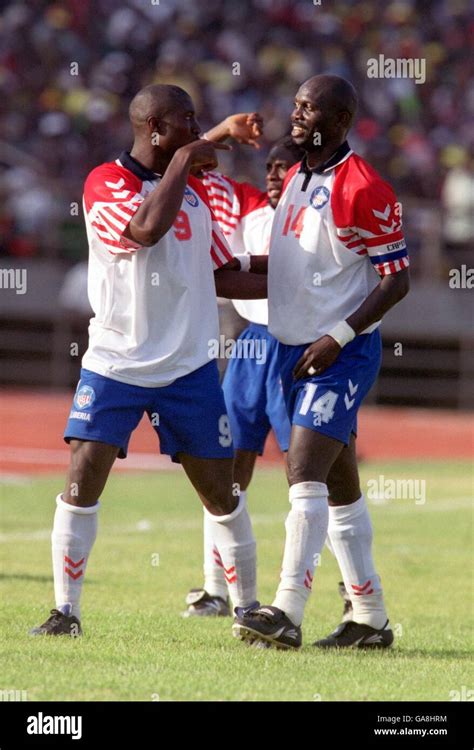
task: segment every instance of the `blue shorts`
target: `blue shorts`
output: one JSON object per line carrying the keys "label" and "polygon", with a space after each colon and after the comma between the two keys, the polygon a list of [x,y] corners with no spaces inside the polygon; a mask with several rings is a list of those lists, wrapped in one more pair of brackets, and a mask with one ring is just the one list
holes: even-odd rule
{"label": "blue shorts", "polygon": [[119,458],[126,458],[130,436],[146,412],[154,429],[159,437],[161,453],[170,455],[175,462],[180,462],[176,455],[180,452],[203,458],[233,458],[233,448],[228,418],[216,362],[213,360],[191,373],[176,380],[168,386],[158,387],[142,387],[119,382],[83,368],[64,435],[65,442],[75,439],[101,442],[119,447]]}
{"label": "blue shorts", "polygon": [[268,331],[267,326],[251,323],[240,335],[236,347],[236,355],[241,350],[242,356],[230,359],[224,376],[223,389],[235,448],[255,452],[261,455],[269,432],[272,427],[281,451],[288,451],[291,427],[286,410],[278,363],[278,342]]}
{"label": "blue shorts", "polygon": [[351,433],[357,434],[357,412],[364,398],[376,380],[381,361],[381,338],[378,329],[370,334],[359,335],[343,348],[336,361],[321,374],[294,381],[292,371],[309,344],[294,346],[279,343],[278,350],[279,365],[288,413],[292,424],[302,426],[348,444]]}

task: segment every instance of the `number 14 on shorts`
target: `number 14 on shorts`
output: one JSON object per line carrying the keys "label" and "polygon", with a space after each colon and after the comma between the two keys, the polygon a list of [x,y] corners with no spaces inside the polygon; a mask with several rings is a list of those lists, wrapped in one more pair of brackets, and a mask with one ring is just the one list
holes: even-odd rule
{"label": "number 14 on shorts", "polygon": [[313,422],[314,426],[319,426],[323,423],[327,423],[333,418],[335,411],[335,405],[340,395],[330,389],[313,401],[319,384],[309,382],[305,384],[305,394],[300,407],[299,413],[304,416],[310,411],[314,413]]}
{"label": "number 14 on shorts", "polygon": [[[304,416],[310,411],[314,413],[313,422],[314,426],[319,426],[323,423],[328,423],[334,416],[336,404],[340,394],[330,389],[326,391],[315,400],[314,399],[318,388],[318,384],[310,382],[305,384],[305,393],[298,413]],[[358,383],[354,384],[349,378],[348,383],[348,390],[344,395],[344,402],[347,412],[354,406],[356,400],[355,395],[359,387]]]}

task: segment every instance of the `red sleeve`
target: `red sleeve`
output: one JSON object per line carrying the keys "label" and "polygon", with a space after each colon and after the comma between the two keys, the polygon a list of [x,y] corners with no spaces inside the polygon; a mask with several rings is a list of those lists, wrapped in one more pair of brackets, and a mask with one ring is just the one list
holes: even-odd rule
{"label": "red sleeve", "polygon": [[208,194],[211,207],[223,233],[228,236],[232,235],[238,227],[242,218],[258,208],[267,204],[267,195],[248,183],[240,183],[219,172],[207,172],[202,182]]}
{"label": "red sleeve", "polygon": [[367,255],[380,276],[399,272],[409,266],[408,252],[402,229],[401,207],[391,186],[380,177],[377,172],[361,158],[354,155],[337,168],[331,200],[331,204],[338,237],[349,250],[360,255]]}
{"label": "red sleeve", "polygon": [[142,246],[124,237],[123,233],[140,205],[144,199],[140,193],[142,185],[141,180],[128,170],[114,163],[106,163],[93,170],[86,179],[84,190],[84,207],[90,224],[99,237],[102,243],[113,252],[122,251],[133,251]]}
{"label": "red sleeve", "polygon": [[234,257],[232,252],[212,208],[211,202],[206,188],[200,180],[190,175],[188,183],[203,201],[209,210],[211,217],[211,238],[210,253],[212,260],[214,271],[232,261]]}
{"label": "red sleeve", "polygon": [[228,178],[233,185],[240,204],[240,212],[239,219],[258,209],[267,205],[268,199],[266,193],[259,190],[249,183],[245,182],[241,183]]}

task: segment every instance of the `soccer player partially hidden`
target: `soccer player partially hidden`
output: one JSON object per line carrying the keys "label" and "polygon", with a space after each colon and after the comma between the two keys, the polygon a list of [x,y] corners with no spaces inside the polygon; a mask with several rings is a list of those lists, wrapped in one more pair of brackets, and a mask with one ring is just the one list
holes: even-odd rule
{"label": "soccer player partially hidden", "polygon": [[[249,322],[236,343],[237,355],[229,360],[224,377],[223,388],[235,450],[234,482],[238,483],[241,495],[247,500],[247,491],[252,478],[257,456],[262,455],[266,438],[272,428],[282,453],[288,450],[291,427],[286,410],[278,367],[277,352],[278,341],[268,332],[268,306],[266,300],[233,300],[236,311]],[[284,178],[290,167],[301,159],[303,153],[287,136],[273,146],[266,161],[266,192],[262,192],[249,183],[236,181],[218,172],[207,172],[203,179],[214,214],[221,227],[232,250],[240,258],[242,253],[246,253],[246,260],[250,264],[250,255],[260,255],[268,250],[274,213],[281,193]],[[213,538],[213,527],[204,513],[204,587],[190,590],[186,599],[187,605],[184,617],[230,616],[223,566]],[[224,124],[243,119],[244,115],[234,115],[205,134],[211,140],[225,139],[228,134]],[[242,345],[241,355],[238,348]]]}
{"label": "soccer player partially hidden", "polygon": [[282,648],[300,648],[302,641],[301,627],[305,605],[311,591],[313,578],[327,534],[339,565],[353,608],[351,619],[341,623],[333,633],[313,645],[324,648],[389,647],[393,641],[379,577],[372,556],[372,527],[365,499],[361,493],[355,451],[358,408],[376,379],[380,364],[381,340],[378,328],[383,315],[405,296],[409,287],[407,251],[401,228],[401,210],[392,189],[365,160],[354,154],[345,138],[356,113],[357,99],[352,84],[337,76],[321,75],[307,80],[298,90],[292,115],[292,139],[307,152],[301,163],[290,168],[274,218],[269,259],[269,331],[278,339],[280,372],[292,428],[288,459],[289,499],[292,506],[286,521],[286,539],[280,583],[273,603],[236,616],[233,631],[237,637],[259,641]]}
{"label": "soccer player partially hidden", "polygon": [[132,150],[90,172],[84,188],[84,209],[89,246],[89,296],[94,311],[89,330],[89,346],[82,362],[82,371],[64,436],[71,449],[70,468],[64,492],[58,496],[52,536],[52,548],[56,607],[44,624],[30,631],[35,635],[81,635],[80,598],[89,556],[96,537],[99,499],[115,459],[126,457],[129,438],[145,411],[160,438],[161,452],[180,462],[203,502],[226,573],[229,594],[235,606],[244,608],[256,603],[255,543],[244,499],[232,496],[233,447],[215,359],[209,359],[209,341],[219,337],[216,295],[246,298],[266,298],[266,276],[241,272],[212,213],[206,191],[197,177],[217,166],[215,149],[227,147],[201,139],[192,101],[186,92],[176,86],[154,85],[141,90],[130,104],[130,117],[135,136]]}

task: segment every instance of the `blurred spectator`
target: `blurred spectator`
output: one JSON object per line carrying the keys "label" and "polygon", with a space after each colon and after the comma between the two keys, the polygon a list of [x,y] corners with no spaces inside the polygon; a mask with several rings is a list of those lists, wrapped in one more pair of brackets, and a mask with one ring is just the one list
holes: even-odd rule
{"label": "blurred spectator", "polygon": [[88,280],[88,262],[84,261],[74,265],[65,275],[63,284],[58,295],[58,301],[61,311],[66,311],[90,318],[92,314],[92,309],[89,301],[87,284]]}
{"label": "blurred spectator", "polygon": [[459,148],[454,148],[443,156],[451,162],[451,167],[447,174],[442,190],[442,201],[444,209],[444,237],[447,250],[456,256],[457,262],[467,261],[467,257],[463,257],[466,252],[474,248],[474,158]]}
{"label": "blurred spectator", "polygon": [[[5,231],[0,242],[0,252],[21,255],[42,254],[79,262],[87,253],[80,208],[83,181],[88,171],[100,162],[114,158],[132,142],[127,117],[128,101],[139,88],[152,82],[173,82],[186,88],[194,99],[203,131],[231,112],[259,109],[265,117],[267,145],[286,131],[296,87],[309,75],[325,71],[351,78],[360,94],[359,118],[350,138],[353,146],[390,180],[401,197],[440,200],[442,190],[447,213],[446,238],[449,244],[467,241],[467,188],[473,184],[468,165],[452,166],[446,158],[455,147],[468,152],[474,145],[474,131],[467,126],[474,114],[474,87],[467,50],[474,34],[474,17],[470,0],[393,0],[384,5],[370,0],[336,0],[318,5],[308,0],[210,0],[204,3],[170,0],[156,4],[139,0],[67,0],[7,0],[0,17],[0,93],[4,110],[0,123],[0,228]],[[416,57],[426,59],[426,83],[419,85],[409,79],[368,79],[367,60],[381,54],[393,58]],[[262,184],[264,154],[236,148],[222,159],[222,166],[235,176]]]}

